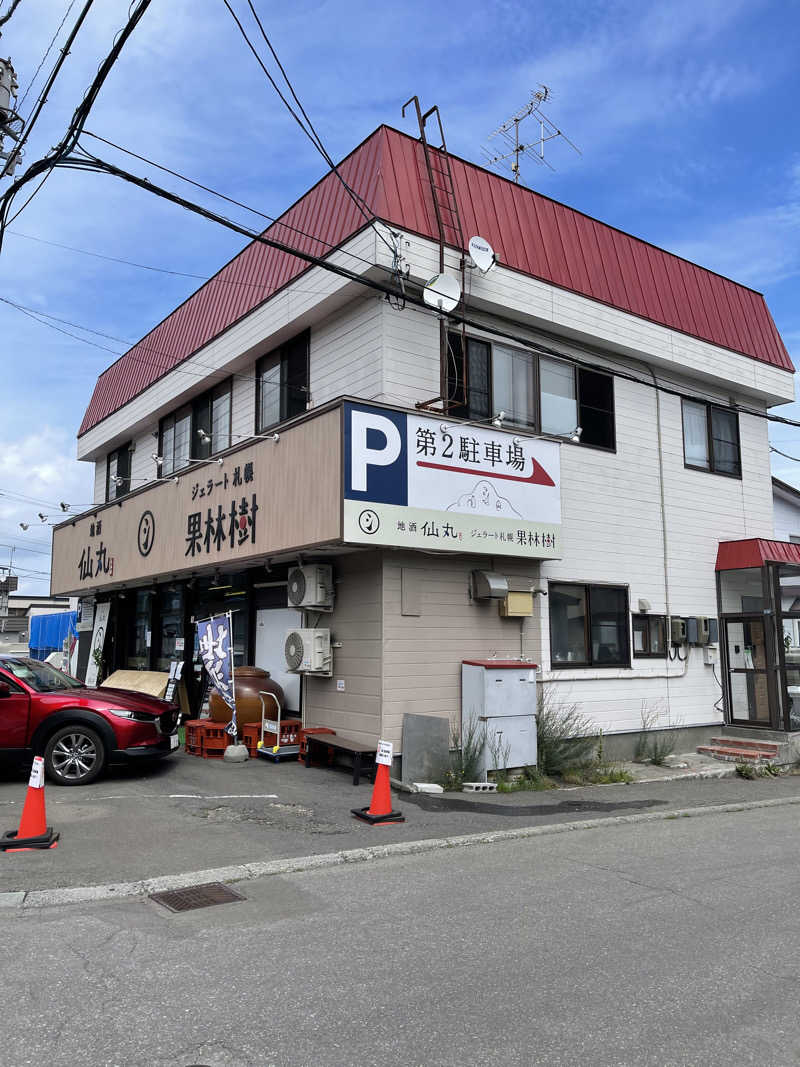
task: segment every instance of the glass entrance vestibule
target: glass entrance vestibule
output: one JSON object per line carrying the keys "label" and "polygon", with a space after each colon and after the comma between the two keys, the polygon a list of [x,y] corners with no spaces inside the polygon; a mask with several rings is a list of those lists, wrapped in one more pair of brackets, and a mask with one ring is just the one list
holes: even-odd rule
{"label": "glass entrance vestibule", "polygon": [[783,731],[800,731],[800,545],[762,540],[721,543],[717,564],[717,571],[722,681],[726,719],[730,725]]}

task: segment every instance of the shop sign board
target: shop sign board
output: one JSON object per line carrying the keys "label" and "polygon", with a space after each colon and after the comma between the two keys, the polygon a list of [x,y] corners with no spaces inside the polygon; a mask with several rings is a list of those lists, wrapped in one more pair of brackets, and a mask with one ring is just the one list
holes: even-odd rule
{"label": "shop sign board", "polygon": [[92,598],[80,598],[78,604],[76,616],[76,632],[88,632],[92,631],[94,623],[94,617],[95,603]]}
{"label": "shop sign board", "polygon": [[94,622],[90,655],[87,667],[85,681],[87,686],[96,686],[100,667],[94,653],[99,653],[98,658],[102,658],[108,623],[110,608],[110,602],[106,601],[96,605],[94,612]]}
{"label": "shop sign board", "polygon": [[562,554],[560,493],[560,445],[556,442],[515,435],[511,430],[446,422],[445,416],[419,416],[347,402],[344,409],[344,541],[420,549],[558,559]]}
{"label": "shop sign board", "polygon": [[341,539],[341,417],[338,408],[318,413],[280,433],[279,440],[251,444],[209,462],[192,466],[79,517],[71,517],[54,529],[52,580],[53,592],[87,595],[105,587],[140,586],[153,576],[176,575],[207,567],[239,565],[252,558]]}

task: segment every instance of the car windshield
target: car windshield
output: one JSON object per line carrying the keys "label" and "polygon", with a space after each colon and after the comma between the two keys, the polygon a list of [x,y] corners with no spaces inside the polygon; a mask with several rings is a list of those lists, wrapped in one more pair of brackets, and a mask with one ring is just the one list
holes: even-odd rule
{"label": "car windshield", "polygon": [[49,692],[79,688],[83,684],[46,663],[27,658],[16,658],[14,659],[0,659],[0,668],[38,692]]}

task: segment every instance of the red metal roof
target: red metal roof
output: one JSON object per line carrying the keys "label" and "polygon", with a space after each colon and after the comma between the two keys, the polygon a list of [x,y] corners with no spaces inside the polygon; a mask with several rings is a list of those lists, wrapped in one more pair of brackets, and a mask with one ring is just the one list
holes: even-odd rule
{"label": "red metal roof", "polygon": [[[465,239],[476,233],[489,238],[503,266],[793,373],[794,368],[762,295],[468,162],[451,156],[451,165]],[[101,375],[79,430],[80,436],[309,268],[306,262],[253,242]],[[380,219],[436,240],[436,223],[420,141],[382,125],[339,165],[340,173]],[[264,233],[315,255],[325,255],[364,226],[364,219],[336,177],[330,172]],[[291,226],[315,237],[302,236]],[[455,232],[446,235],[454,244]]]}
{"label": "red metal roof", "polygon": [[775,562],[800,565],[800,544],[766,539],[753,538],[743,540],[720,542],[716,562],[716,571],[761,567],[767,562]]}

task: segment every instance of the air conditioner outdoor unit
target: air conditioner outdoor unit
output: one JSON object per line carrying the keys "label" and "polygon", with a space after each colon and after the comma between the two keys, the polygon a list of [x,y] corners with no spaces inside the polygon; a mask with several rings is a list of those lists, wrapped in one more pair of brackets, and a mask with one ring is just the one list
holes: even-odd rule
{"label": "air conditioner outdoor unit", "polygon": [[332,676],[332,659],[330,633],[330,629],[300,629],[287,632],[285,644],[285,657],[288,670],[293,673],[312,674]]}
{"label": "air conditioner outdoor unit", "polygon": [[291,568],[288,573],[287,588],[288,606],[321,611],[332,611],[334,602],[333,570],[331,565],[316,564]]}

